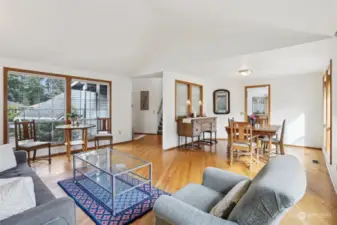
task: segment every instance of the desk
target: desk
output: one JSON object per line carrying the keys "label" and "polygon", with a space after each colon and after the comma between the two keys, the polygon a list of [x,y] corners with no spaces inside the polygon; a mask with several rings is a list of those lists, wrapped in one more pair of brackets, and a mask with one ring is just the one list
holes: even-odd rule
{"label": "desk", "polygon": [[[178,142],[178,146],[180,146],[180,137],[185,137],[185,145],[183,146],[187,147],[187,137],[192,138],[192,143],[191,145],[193,149],[195,147],[193,143],[193,138],[196,137],[198,138],[198,146],[196,147],[200,148],[200,135],[204,132],[210,132],[210,140],[206,142],[211,144],[216,141],[216,134],[217,128],[216,130],[217,122],[217,117],[198,117],[194,118],[186,118],[180,119],[176,122],[178,122],[177,126]],[[214,140],[212,138],[212,134],[214,131],[215,135]]]}
{"label": "desk", "polygon": [[[269,161],[271,151],[272,141],[271,139],[277,132],[281,127],[280,125],[267,125],[265,126],[253,127],[253,132],[252,130],[253,136],[268,136],[269,140],[269,144],[268,159]],[[228,145],[227,149],[230,150],[231,144],[231,130],[229,126],[226,126],[225,128],[228,135]]]}
{"label": "desk", "polygon": [[[71,146],[78,145],[82,145],[82,149],[84,152],[87,151],[87,145],[88,141],[87,134],[87,129],[90,128],[94,127],[97,125],[87,124],[81,124],[77,126],[67,125],[61,125],[54,127],[57,129],[63,129],[65,132],[65,141],[67,157],[69,162],[70,162],[71,150]],[[71,136],[72,130],[82,130],[82,140],[72,141],[71,140]]]}

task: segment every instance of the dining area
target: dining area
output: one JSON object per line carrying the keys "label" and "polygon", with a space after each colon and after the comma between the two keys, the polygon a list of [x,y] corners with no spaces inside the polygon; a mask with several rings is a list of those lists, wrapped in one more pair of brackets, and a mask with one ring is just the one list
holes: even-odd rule
{"label": "dining area", "polygon": [[240,156],[248,156],[248,165],[250,169],[254,164],[261,162],[268,162],[272,157],[276,157],[279,155],[285,155],[284,146],[284,134],[286,121],[284,120],[281,125],[274,124],[268,125],[269,124],[264,125],[256,124],[254,125],[250,122],[236,121],[232,119],[228,119],[228,124],[225,128],[228,135],[228,143],[227,147],[228,153],[230,160],[230,165],[232,165],[235,159],[233,158],[236,157],[240,161]]}
{"label": "dining area", "polygon": [[271,123],[271,89],[270,85],[254,85],[245,87],[245,102],[244,121],[237,121],[233,118],[228,118],[228,123],[225,128],[228,138],[228,143],[227,148],[230,166],[236,161],[241,161],[242,156],[246,156],[244,161],[248,166],[250,170],[253,165],[262,162],[267,162],[279,155],[285,155],[284,144],[284,138],[286,123],[285,119],[280,123]]}

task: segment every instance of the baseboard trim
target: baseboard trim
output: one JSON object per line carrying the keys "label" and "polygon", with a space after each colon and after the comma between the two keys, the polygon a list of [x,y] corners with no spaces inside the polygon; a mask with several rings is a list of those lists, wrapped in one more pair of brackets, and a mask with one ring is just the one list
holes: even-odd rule
{"label": "baseboard trim", "polygon": [[284,146],[289,147],[304,148],[315,150],[320,151],[322,151],[322,148],[308,146],[304,146],[289,144],[284,144]]}
{"label": "baseboard trim", "polygon": [[133,134],[142,135],[159,135],[156,133],[140,133],[136,132]]}

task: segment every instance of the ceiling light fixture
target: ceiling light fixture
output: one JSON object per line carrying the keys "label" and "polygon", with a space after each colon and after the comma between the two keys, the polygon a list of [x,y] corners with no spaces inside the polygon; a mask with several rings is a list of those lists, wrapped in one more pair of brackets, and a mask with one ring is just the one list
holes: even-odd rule
{"label": "ceiling light fixture", "polygon": [[248,69],[243,69],[245,70],[239,70],[238,73],[239,73],[243,76],[247,76],[251,74],[252,72],[252,71]]}

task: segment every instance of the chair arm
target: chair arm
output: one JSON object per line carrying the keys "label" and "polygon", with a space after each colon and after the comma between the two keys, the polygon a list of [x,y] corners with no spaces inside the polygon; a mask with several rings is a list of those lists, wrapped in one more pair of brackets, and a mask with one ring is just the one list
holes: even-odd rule
{"label": "chair arm", "polygon": [[203,178],[202,185],[203,185],[212,189],[218,192],[220,192],[224,194],[228,193],[236,184],[243,180],[249,179],[250,178],[244,176],[233,173],[229,171],[227,171],[220,169],[211,167],[207,167],[204,172],[203,174]]}
{"label": "chair arm", "polygon": [[15,156],[17,163],[17,164],[26,163],[27,161],[27,155],[26,151],[20,150],[16,150],[18,151],[14,151]]}
{"label": "chair arm", "polygon": [[177,199],[173,197],[169,196],[163,195],[156,200],[154,207],[154,212],[157,218],[161,221],[156,224],[158,225],[163,220],[169,224],[180,225],[197,225],[195,224],[202,225],[238,225],[237,223],[224,220],[204,212]]}
{"label": "chair arm", "polygon": [[[19,214],[17,214],[2,221],[0,221],[0,225],[30,225],[37,224],[42,225],[53,221],[57,222],[57,218],[67,222],[67,224],[71,225],[75,225],[76,223],[75,206],[74,202],[71,198],[67,197],[63,197],[46,203],[25,211]],[[48,224],[53,224],[52,222]]]}

